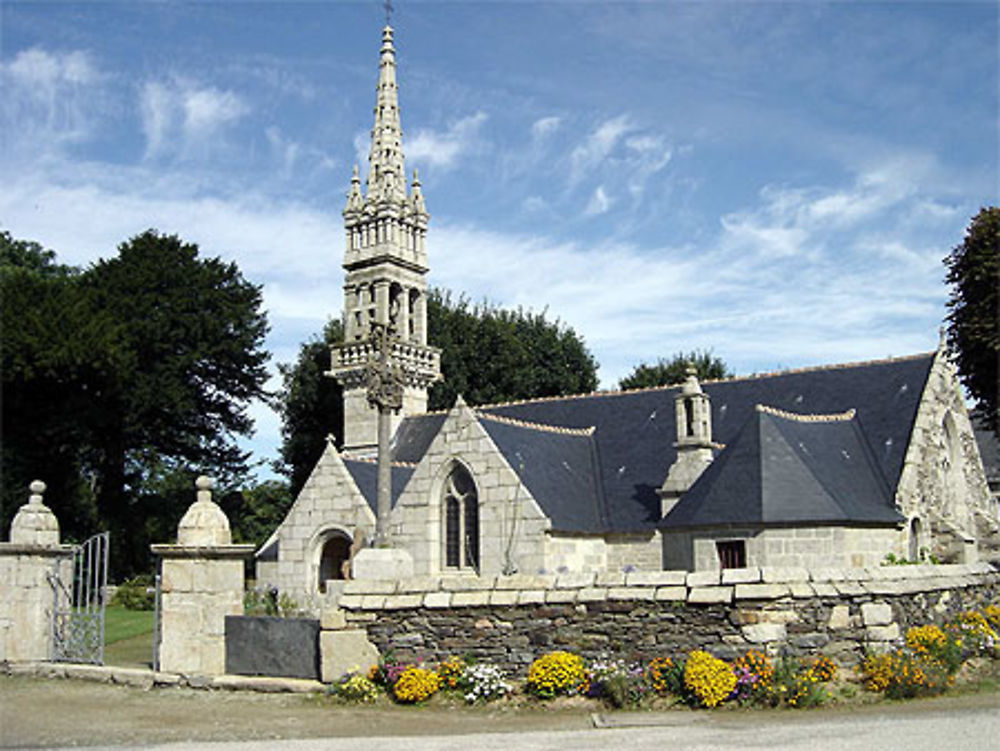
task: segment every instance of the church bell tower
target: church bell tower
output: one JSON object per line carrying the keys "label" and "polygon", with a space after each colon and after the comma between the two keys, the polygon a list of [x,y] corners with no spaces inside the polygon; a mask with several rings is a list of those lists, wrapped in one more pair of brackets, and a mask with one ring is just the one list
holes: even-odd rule
{"label": "church bell tower", "polygon": [[378,411],[369,405],[366,372],[379,355],[374,335],[388,326],[389,356],[403,378],[402,407],[393,417],[393,433],[402,417],[426,411],[428,386],[440,378],[440,350],[427,345],[427,264],[426,233],[429,218],[416,169],[408,187],[405,173],[392,27],[384,26],[368,170],[364,193],[356,165],[343,214],[346,234],[343,324],[344,344],[333,347],[331,374],[344,388],[344,450],[356,454],[371,454],[377,445]]}

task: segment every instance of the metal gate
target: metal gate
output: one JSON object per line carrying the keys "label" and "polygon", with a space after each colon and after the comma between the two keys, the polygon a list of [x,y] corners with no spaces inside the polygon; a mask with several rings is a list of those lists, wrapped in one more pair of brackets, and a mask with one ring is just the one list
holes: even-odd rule
{"label": "metal gate", "polygon": [[96,535],[74,548],[70,557],[56,560],[49,580],[53,590],[52,628],[53,661],[103,664],[105,614],[109,540],[109,532]]}

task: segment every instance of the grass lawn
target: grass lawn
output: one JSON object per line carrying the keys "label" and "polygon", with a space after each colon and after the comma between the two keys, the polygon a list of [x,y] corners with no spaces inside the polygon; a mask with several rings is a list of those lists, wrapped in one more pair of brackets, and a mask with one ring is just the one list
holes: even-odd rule
{"label": "grass lawn", "polygon": [[107,606],[105,613],[105,645],[109,645],[122,640],[148,633],[151,636],[154,625],[154,611],[136,611],[114,606]]}
{"label": "grass lawn", "polygon": [[154,613],[150,611],[135,611],[113,606],[108,606],[105,613],[105,663],[119,666],[146,667],[150,665],[152,658],[152,635],[154,624]]}

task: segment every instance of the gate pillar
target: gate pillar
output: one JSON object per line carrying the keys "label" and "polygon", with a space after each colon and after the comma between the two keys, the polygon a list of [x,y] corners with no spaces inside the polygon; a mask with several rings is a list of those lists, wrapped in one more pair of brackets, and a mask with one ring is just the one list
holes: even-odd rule
{"label": "gate pillar", "polygon": [[52,656],[53,645],[52,641],[53,593],[49,578],[55,568],[59,576],[72,576],[72,546],[60,544],[59,524],[55,516],[43,502],[45,483],[37,480],[31,483],[29,501],[19,509],[11,525],[10,542],[0,543],[0,662],[24,662],[49,660]]}
{"label": "gate pillar", "polygon": [[203,476],[196,479],[197,497],[178,525],[177,545],[151,545],[152,552],[160,558],[161,582],[159,670],[190,675],[219,675],[225,673],[225,616],[243,614],[244,560],[254,553],[254,545],[232,545],[229,523],[225,513],[212,499],[213,479]]}

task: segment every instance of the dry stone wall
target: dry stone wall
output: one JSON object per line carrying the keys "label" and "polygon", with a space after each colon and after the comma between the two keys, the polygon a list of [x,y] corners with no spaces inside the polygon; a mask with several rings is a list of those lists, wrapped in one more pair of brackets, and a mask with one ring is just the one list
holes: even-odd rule
{"label": "dry stone wall", "polygon": [[556,649],[572,650],[590,658],[609,656],[636,660],[682,654],[699,647],[725,659],[734,657],[753,647],[795,655],[821,651],[845,664],[856,663],[866,650],[884,648],[898,641],[910,626],[941,620],[952,614],[1000,600],[1000,573],[987,563],[954,565],[815,570],[759,568],[690,573],[677,571],[470,578],[429,578],[395,581],[349,581],[339,602],[347,624],[364,630],[383,655],[390,653],[397,659],[437,661],[452,655],[472,655],[520,674],[537,655]]}

